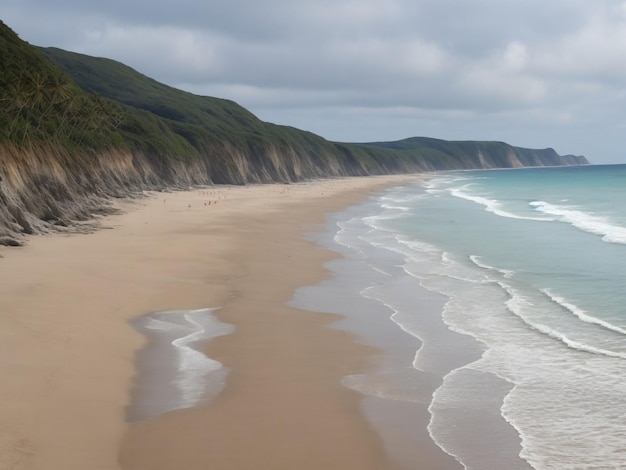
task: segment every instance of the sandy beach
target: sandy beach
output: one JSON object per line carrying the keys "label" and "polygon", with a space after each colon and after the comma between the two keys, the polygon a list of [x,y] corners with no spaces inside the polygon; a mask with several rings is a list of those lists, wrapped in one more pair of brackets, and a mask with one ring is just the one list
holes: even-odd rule
{"label": "sandy beach", "polygon": [[[285,306],[297,287],[312,284],[327,276],[323,263],[335,255],[306,240],[305,235],[319,228],[326,214],[365,199],[370,192],[407,180],[397,177],[331,180],[302,184],[197,189],[183,192],[152,194],[145,198],[118,203],[123,213],[101,219],[103,229],[88,234],[32,236],[25,247],[0,250],[0,415],[0,469],[175,469],[179,468],[244,469],[394,469],[399,467],[386,452],[382,440],[362,414],[360,395],[340,385],[341,377],[366,369],[376,355],[376,349],[358,342],[350,333],[329,328],[335,317]],[[147,420],[128,423],[125,418],[135,377],[135,353],[145,345],[147,339],[130,325],[131,319],[151,312],[218,307],[218,320],[235,326],[235,333],[210,340],[205,353],[230,369],[224,391],[209,404],[171,412]],[[415,468],[439,468],[440,451],[433,443]]]}

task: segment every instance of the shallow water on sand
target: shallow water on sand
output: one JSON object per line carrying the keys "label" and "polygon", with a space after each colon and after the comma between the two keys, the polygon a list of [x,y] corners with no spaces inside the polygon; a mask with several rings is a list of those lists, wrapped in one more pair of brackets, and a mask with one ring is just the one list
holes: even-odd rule
{"label": "shallow water on sand", "polygon": [[149,338],[147,345],[136,353],[136,368],[137,372],[131,397],[131,403],[127,410],[127,420],[134,421],[151,418],[169,411],[191,407],[216,397],[223,388],[228,370],[221,363],[206,356],[199,348],[212,338],[232,333],[235,326],[218,321],[212,313],[215,309],[181,310],[157,312],[137,318],[132,322],[134,327]]}
{"label": "shallow water on sand", "polygon": [[[293,302],[306,308],[346,315],[336,326],[348,329],[385,352],[378,364],[367,373],[345,377],[344,384],[368,396],[422,406],[428,403],[430,438],[466,468],[548,469],[615,468],[626,466],[626,427],[624,423],[626,384],[621,378],[626,357],[626,293],[623,289],[626,273],[626,166],[459,172],[433,175],[429,180],[396,188],[329,218],[328,234],[318,238],[319,243],[344,255],[328,264],[333,279],[298,291]],[[418,424],[403,423],[403,432],[419,434]],[[388,448],[396,437],[387,432]]]}

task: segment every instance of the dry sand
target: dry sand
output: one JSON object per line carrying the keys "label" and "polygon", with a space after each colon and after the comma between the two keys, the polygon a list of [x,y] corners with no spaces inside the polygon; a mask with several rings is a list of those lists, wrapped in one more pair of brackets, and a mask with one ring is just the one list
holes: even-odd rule
{"label": "dry sand", "polygon": [[[342,376],[365,369],[377,352],[344,332],[327,328],[334,316],[297,310],[285,305],[296,287],[314,283],[327,275],[322,264],[333,255],[304,240],[303,236],[325,220],[323,215],[364,199],[370,192],[402,181],[396,177],[331,180],[305,184],[215,188],[153,195],[145,199],[120,203],[124,213],[103,219],[104,229],[88,235],[51,235],[31,238],[25,248],[1,248],[0,254],[0,338],[0,469],[92,470],[225,469],[395,469],[380,440],[359,410],[360,396],[338,384]],[[236,325],[235,333],[212,340],[205,351],[231,369],[224,392],[210,404],[165,414],[150,420],[129,424],[123,421],[134,374],[134,353],[146,340],[128,324],[130,319],[152,311],[222,307],[217,313],[220,320]],[[430,468],[428,454],[416,468]]]}

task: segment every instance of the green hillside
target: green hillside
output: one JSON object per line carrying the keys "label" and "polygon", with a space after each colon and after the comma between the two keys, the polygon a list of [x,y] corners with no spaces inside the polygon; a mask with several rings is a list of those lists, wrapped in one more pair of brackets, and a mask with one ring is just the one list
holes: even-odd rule
{"label": "green hillside", "polygon": [[[371,172],[378,173],[416,171],[420,169],[416,162],[408,162],[411,168],[404,168],[403,158],[393,159],[396,152],[374,150],[329,142],[317,135],[287,126],[280,126],[264,122],[233,101],[210,97],[199,96],[167,86],[141,74],[124,64],[108,59],[91,57],[54,48],[40,48],[41,52],[54,63],[71,75],[74,81],[84,90],[123,104],[133,110],[140,110],[156,117],[166,129],[168,138],[182,140],[204,157],[217,158],[214,151],[226,143],[232,148],[249,156],[252,166],[262,167],[270,148],[289,154],[295,152],[298,158],[303,157],[306,163],[317,168],[309,177],[332,176],[333,172],[325,173],[335,166],[344,167],[338,174],[364,175]],[[152,154],[172,155],[174,147],[137,133],[126,136],[128,140],[134,141],[137,148],[145,147],[146,140],[155,143],[147,150]],[[297,180],[308,177],[293,171],[277,179]],[[214,182],[237,182],[222,179],[219,170],[213,178]],[[269,180],[261,178],[262,182],[276,180],[272,175]],[[248,181],[255,181],[257,176],[252,175]],[[123,125],[121,131],[127,131],[127,126]]]}
{"label": "green hillside", "polygon": [[143,109],[166,119],[201,126],[223,136],[228,136],[234,131],[243,132],[262,133],[266,131],[265,124],[248,111],[231,101],[216,98],[199,96],[169,87],[139,73],[125,65],[109,59],[93,57],[69,52],[54,48],[40,48],[44,55],[60,67],[69,72],[76,83],[86,91],[104,96],[136,108]]}
{"label": "green hillside", "polygon": [[[201,151],[216,140],[228,141],[241,149],[261,149],[272,143],[289,146],[301,146],[336,153],[367,172],[379,173],[460,168],[503,167],[546,164],[541,158],[531,158],[529,162],[524,162],[524,152],[519,152],[521,159],[516,166],[508,160],[514,148],[502,142],[452,142],[435,139],[415,137],[395,142],[385,142],[361,144],[331,144],[320,137],[297,129],[265,123],[244,108],[229,100],[194,95],[157,82],[116,61],[73,53],[53,48],[41,48],[42,52],[52,61],[69,73],[78,85],[85,90],[154,114],[167,121],[172,131],[185,139],[193,146]],[[556,152],[548,149],[545,156],[552,160],[548,164],[563,164]],[[483,154],[483,162],[478,155],[479,149]],[[571,163],[585,163],[575,160]]]}

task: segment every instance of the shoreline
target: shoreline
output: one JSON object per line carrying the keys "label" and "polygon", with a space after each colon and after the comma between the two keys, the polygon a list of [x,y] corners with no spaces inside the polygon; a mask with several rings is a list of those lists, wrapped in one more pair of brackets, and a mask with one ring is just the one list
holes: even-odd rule
{"label": "shoreline", "polygon": [[[312,236],[318,245],[337,254],[335,258],[325,264],[329,277],[318,284],[298,288],[290,304],[309,310],[341,315],[341,320],[331,326],[356,335],[359,340],[377,348],[376,360],[367,369],[342,378],[343,385],[362,394],[361,409],[371,425],[382,438],[387,452],[402,469],[413,469],[418,461],[428,469],[462,470],[463,466],[452,456],[439,447],[427,427],[431,417],[429,409],[433,392],[442,384],[444,375],[453,362],[458,366],[468,362],[468,349],[463,338],[448,330],[441,317],[447,298],[415,284],[414,280],[402,275],[402,266],[407,262],[402,255],[383,249],[378,249],[358,239],[367,231],[361,218],[371,213],[370,201],[364,201],[329,217],[325,231]],[[430,349],[433,343],[444,347],[454,345],[455,354],[438,371],[416,367],[416,356]],[[394,298],[403,300],[402,312],[418,310],[421,318],[419,332],[413,324],[409,331],[400,326],[398,305],[391,306],[378,297],[377,293],[383,285],[389,296],[391,278],[395,280]],[[430,456],[428,464],[421,459],[424,455]],[[477,351],[473,351],[475,360],[481,356]],[[425,337],[430,344],[425,347]],[[408,298],[404,292],[412,292]]]}
{"label": "shoreline", "polygon": [[[100,219],[113,230],[102,229],[88,235],[58,234],[31,238],[24,248],[2,249],[0,280],[1,338],[2,403],[0,407],[0,463],[8,468],[58,469],[75,468],[120,469],[195,467],[211,461],[212,468],[257,468],[260,459],[273,468],[396,468],[384,451],[380,437],[372,430],[359,407],[360,395],[339,384],[342,376],[365,367],[376,353],[375,348],[359,344],[354,335],[326,327],[333,320],[326,315],[285,306],[297,287],[312,284],[329,276],[322,263],[337,256],[304,239],[314,226],[323,224],[325,215],[361,201],[371,193],[410,180],[416,176],[394,176],[328,180],[299,184],[244,187],[214,187],[183,192],[155,194],[148,198],[121,202],[122,213]],[[128,324],[130,320],[151,312],[217,307],[219,321],[236,325],[235,333],[210,340],[206,353],[231,369],[225,389],[210,405],[184,409],[130,425],[123,420],[134,376],[134,355],[147,341]],[[207,453],[207,442],[217,451]]]}

